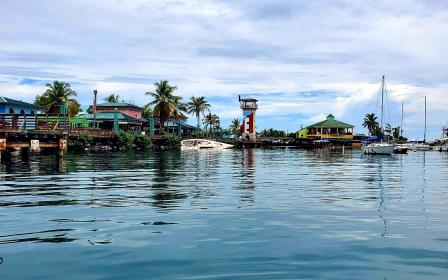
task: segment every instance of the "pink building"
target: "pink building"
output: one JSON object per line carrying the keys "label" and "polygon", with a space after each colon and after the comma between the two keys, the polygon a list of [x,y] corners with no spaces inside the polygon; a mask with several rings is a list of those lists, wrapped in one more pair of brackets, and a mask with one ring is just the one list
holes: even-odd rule
{"label": "pink building", "polygon": [[141,119],[142,117],[142,108],[132,104],[121,102],[117,102],[119,103],[104,103],[98,104],[96,108],[98,113],[103,112],[115,112],[115,108],[119,112],[136,119]]}

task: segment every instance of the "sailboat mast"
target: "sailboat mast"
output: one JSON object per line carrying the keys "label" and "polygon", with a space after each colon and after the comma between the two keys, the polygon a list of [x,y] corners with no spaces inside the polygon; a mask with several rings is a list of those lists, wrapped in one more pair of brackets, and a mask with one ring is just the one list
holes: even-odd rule
{"label": "sailboat mast", "polygon": [[402,101],[401,112],[401,116],[400,131],[400,137],[402,137],[403,129],[403,110],[404,112],[403,107],[403,103]]}
{"label": "sailboat mast", "polygon": [[425,97],[425,111],[424,126],[424,138],[423,142],[426,143],[426,139],[427,123],[427,106],[426,95]]}
{"label": "sailboat mast", "polygon": [[383,74],[382,78],[382,82],[381,95],[381,125],[380,127],[382,135],[384,133],[383,126],[384,110],[384,91],[385,81],[385,77]]}

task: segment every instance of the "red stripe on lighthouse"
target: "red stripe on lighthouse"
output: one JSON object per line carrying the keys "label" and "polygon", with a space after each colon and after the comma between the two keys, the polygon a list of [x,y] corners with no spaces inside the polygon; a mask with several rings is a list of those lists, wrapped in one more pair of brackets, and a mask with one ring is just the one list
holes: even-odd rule
{"label": "red stripe on lighthouse", "polygon": [[249,133],[254,133],[254,114],[252,114],[254,113],[250,114],[248,118],[249,120]]}

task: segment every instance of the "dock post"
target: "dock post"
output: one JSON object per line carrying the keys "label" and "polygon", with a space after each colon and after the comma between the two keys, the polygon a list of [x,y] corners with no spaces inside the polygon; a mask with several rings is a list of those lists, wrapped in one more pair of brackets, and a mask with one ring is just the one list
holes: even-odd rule
{"label": "dock post", "polygon": [[40,144],[39,140],[31,140],[30,149],[32,153],[40,152]]}
{"label": "dock post", "polygon": [[6,151],[6,139],[0,139],[0,161],[2,157],[2,153]]}
{"label": "dock post", "polygon": [[59,145],[58,156],[61,157],[63,156],[65,151],[67,151],[67,140],[66,138],[63,138],[59,139]]}

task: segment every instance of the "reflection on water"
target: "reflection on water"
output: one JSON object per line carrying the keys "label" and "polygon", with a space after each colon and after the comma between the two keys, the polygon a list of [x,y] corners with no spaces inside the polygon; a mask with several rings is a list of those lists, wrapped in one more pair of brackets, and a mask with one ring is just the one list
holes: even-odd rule
{"label": "reflection on water", "polygon": [[246,149],[222,151],[102,154],[69,155],[59,162],[53,155],[34,155],[28,158],[17,157],[0,163],[0,279],[89,279],[93,278],[188,279],[294,279],[300,278],[359,279],[445,279],[448,274],[448,174],[448,154],[434,152],[418,152],[390,157],[367,157],[356,151],[279,149],[265,150]]}

